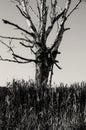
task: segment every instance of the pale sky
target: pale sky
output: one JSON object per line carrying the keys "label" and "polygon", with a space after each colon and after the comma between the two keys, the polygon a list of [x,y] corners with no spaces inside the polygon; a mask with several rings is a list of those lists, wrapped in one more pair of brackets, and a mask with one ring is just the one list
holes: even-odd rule
{"label": "pale sky", "polygon": [[[86,3],[83,2],[80,6],[78,10],[73,13],[75,14],[71,15],[71,16],[66,24],[66,26],[71,28],[71,30],[70,30],[65,33],[60,47],[59,50],[61,53],[58,58],[59,60],[59,64],[62,68],[62,70],[57,70],[59,69],[55,67],[54,70],[53,83],[54,81],[57,85],[58,84],[61,82],[70,84],[71,83],[77,82],[86,81]],[[16,23],[26,28],[26,24],[27,24],[25,20],[16,9],[15,4],[11,3],[10,0],[0,0],[0,35],[11,36],[18,36],[18,30],[13,30],[15,29],[11,26],[3,24],[2,19],[6,19]],[[0,61],[0,86],[3,86],[7,84],[5,83],[12,81],[13,78],[20,79],[24,78],[23,79],[27,80],[30,78],[34,79],[35,72],[34,71],[34,64],[21,65],[19,64],[4,62]],[[3,45],[0,45],[0,55],[6,56],[9,55],[9,54],[6,49]],[[22,54],[24,53],[23,49],[19,48],[21,49],[20,52]],[[74,3],[77,0],[73,0]],[[51,38],[52,40],[52,37]]]}

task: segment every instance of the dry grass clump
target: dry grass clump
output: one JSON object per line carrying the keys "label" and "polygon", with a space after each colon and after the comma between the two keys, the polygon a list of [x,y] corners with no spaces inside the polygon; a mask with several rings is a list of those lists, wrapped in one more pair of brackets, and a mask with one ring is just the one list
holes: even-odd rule
{"label": "dry grass clump", "polygon": [[40,89],[40,90],[35,88],[35,83],[32,81],[27,81],[29,82],[23,81],[25,80],[19,81],[13,80],[13,82],[7,85],[7,88],[0,88],[0,129],[3,130],[86,130],[86,83],[82,82],[81,84],[74,84],[69,87],[65,86],[62,83],[59,87],[53,88],[45,87]]}

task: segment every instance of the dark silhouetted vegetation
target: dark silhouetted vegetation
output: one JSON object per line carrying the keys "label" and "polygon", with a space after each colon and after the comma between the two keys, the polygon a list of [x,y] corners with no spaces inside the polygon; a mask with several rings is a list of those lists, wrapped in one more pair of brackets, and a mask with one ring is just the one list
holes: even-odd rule
{"label": "dark silhouetted vegetation", "polygon": [[32,81],[27,81],[29,82],[23,81],[25,80],[19,81],[13,80],[13,82],[8,84],[7,87],[0,87],[0,130],[86,130],[86,83],[84,82],[76,84],[70,85],[70,87],[69,88],[66,84],[65,87],[62,83],[59,87],[54,88],[46,87],[38,89],[39,88],[35,88],[35,83]]}

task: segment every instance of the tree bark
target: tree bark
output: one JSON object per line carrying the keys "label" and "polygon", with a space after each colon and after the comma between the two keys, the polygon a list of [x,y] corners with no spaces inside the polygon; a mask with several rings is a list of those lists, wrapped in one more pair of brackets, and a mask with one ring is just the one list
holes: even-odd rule
{"label": "tree bark", "polygon": [[46,87],[47,85],[49,75],[50,67],[50,66],[48,62],[48,55],[47,57],[46,52],[41,53],[37,52],[39,53],[36,55],[36,60],[39,61],[36,65],[36,75],[35,73],[36,86],[37,88]]}
{"label": "tree bark", "polygon": [[40,64],[36,64],[36,73],[35,77],[36,81],[36,85],[38,88],[45,87],[46,87],[48,81],[49,73],[49,68],[44,64],[46,63],[38,63]]}

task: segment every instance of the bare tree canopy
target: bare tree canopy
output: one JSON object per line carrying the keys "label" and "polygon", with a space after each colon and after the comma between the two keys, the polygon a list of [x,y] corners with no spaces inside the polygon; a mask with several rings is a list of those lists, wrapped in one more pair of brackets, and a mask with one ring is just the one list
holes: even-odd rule
{"label": "bare tree canopy", "polygon": [[[74,8],[71,7],[72,3],[72,0],[66,0],[64,7],[62,9],[59,5],[59,0],[49,0],[51,1],[45,0],[34,0],[35,4],[35,9],[31,3],[31,0],[13,0],[14,3],[16,3],[16,7],[19,11],[22,16],[26,19],[28,27],[28,30],[27,30],[23,28],[19,25],[13,22],[11,22],[8,20],[3,19],[4,24],[7,24],[16,28],[21,32],[21,37],[0,36],[0,44],[1,42],[4,46],[5,45],[12,55],[12,59],[6,58],[6,59],[1,56],[0,55],[0,60],[5,61],[6,61],[25,64],[23,63],[29,63],[34,62],[36,65],[36,74],[35,78],[36,80],[36,84],[38,87],[46,85],[50,77],[50,85],[52,81],[53,69],[54,65],[56,65],[58,69],[62,69],[61,68],[58,64],[59,62],[60,61],[56,60],[57,55],[60,54],[59,50],[58,50],[62,40],[64,32],[71,29],[69,27],[67,28],[65,27],[65,23],[75,10],[77,10],[79,6],[82,2],[85,2],[85,0],[77,0],[77,3],[72,7]],[[30,59],[26,57],[24,57],[16,53],[12,45],[13,40],[23,47],[28,49],[32,52],[35,57],[34,59]],[[53,44],[47,45],[47,41],[51,33],[56,27],[57,29],[56,36],[53,42]],[[2,40],[7,39],[9,40],[9,44],[8,44]],[[37,21],[37,25],[36,23]]]}

